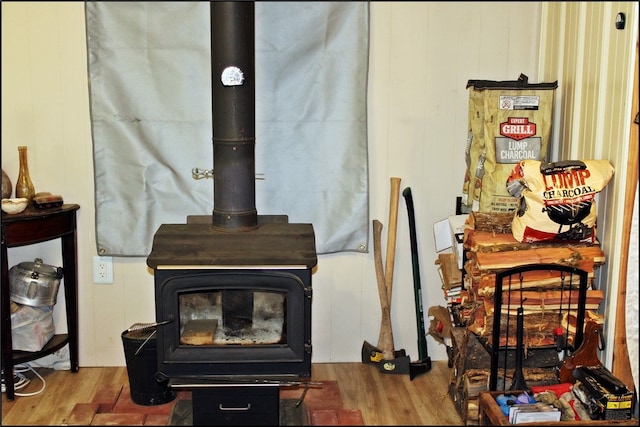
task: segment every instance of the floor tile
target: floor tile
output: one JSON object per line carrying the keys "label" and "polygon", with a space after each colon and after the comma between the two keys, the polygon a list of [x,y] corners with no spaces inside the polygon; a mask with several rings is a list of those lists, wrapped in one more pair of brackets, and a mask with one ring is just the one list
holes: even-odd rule
{"label": "floor tile", "polygon": [[[158,405],[142,405],[132,402],[129,385],[121,386],[108,384],[98,388],[90,403],[78,403],[70,414],[68,425],[155,425],[159,426],[168,425],[171,416],[176,402],[192,399],[192,393],[187,390],[178,391],[172,401]],[[291,400],[295,402],[302,398],[308,419],[309,425],[364,425],[361,414],[359,410],[343,409],[338,383],[334,381],[323,381],[319,386],[310,386],[305,393],[303,387],[282,387],[280,391],[280,398]]]}

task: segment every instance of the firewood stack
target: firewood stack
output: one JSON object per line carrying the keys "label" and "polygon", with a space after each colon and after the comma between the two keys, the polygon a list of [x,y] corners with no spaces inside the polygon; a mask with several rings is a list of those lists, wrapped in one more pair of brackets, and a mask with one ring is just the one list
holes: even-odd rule
{"label": "firewood stack", "polygon": [[[603,298],[603,292],[593,288],[594,270],[605,262],[605,256],[598,243],[521,243],[514,239],[510,227],[513,213],[492,213],[472,212],[466,221],[463,245],[466,253],[466,261],[464,265],[464,286],[469,292],[469,301],[459,307],[460,322],[469,333],[469,341],[456,349],[455,377],[452,381],[450,393],[462,413],[467,425],[476,425],[475,400],[480,389],[488,389],[489,364],[468,362],[478,357],[465,350],[476,340],[491,345],[493,326],[493,311],[496,274],[503,270],[525,265],[545,263],[570,265],[588,272],[589,285],[587,295],[585,319],[603,323],[604,319],[597,311]],[[548,359],[549,347],[555,347],[559,325],[563,328],[563,333],[571,346],[575,331],[576,314],[578,307],[577,292],[573,292],[570,300],[567,288],[570,284],[556,272],[541,270],[523,273],[523,280],[513,284],[511,295],[503,289],[502,313],[507,309],[506,300],[509,299],[514,314],[522,296],[525,313],[524,323],[525,359],[531,354],[533,359],[543,353]],[[524,360],[526,381],[535,383],[537,379],[549,383],[557,380],[555,371],[535,369],[538,366],[548,366],[549,361],[542,365],[536,365],[536,360]],[[511,334],[509,346],[515,345],[515,334]],[[551,349],[553,363],[558,357],[556,351]],[[507,336],[500,336],[501,346],[505,345]],[[530,371],[541,378],[527,377]],[[516,331],[514,315],[514,324],[510,330]],[[578,286],[576,277],[573,285]],[[463,362],[461,358],[470,359]]]}
{"label": "firewood stack", "polygon": [[[597,311],[603,298],[603,292],[593,288],[594,270],[605,262],[605,255],[598,243],[520,243],[513,238],[509,226],[513,213],[503,214],[474,212],[469,215],[463,244],[467,254],[465,285],[470,291],[473,302],[473,311],[466,323],[468,329],[480,337],[490,339],[492,331],[494,296],[496,273],[502,270],[524,265],[548,263],[569,265],[587,271],[590,283],[587,291],[586,318],[602,323],[602,317]],[[522,281],[512,286],[522,292],[503,293],[503,311],[508,298],[513,308],[519,305],[522,296],[524,309],[525,347],[530,348],[550,346],[555,344],[556,330],[560,324],[567,334],[570,345],[575,331],[575,314],[578,308],[577,293],[573,292],[569,299],[568,284],[559,274],[545,271],[531,271],[524,274]]]}

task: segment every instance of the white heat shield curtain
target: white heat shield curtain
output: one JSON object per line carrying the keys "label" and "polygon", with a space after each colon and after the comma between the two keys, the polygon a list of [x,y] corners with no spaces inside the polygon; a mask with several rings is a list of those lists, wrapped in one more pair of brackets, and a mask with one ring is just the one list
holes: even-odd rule
{"label": "white heat shield curtain", "polygon": [[[192,169],[213,170],[210,34],[210,6],[208,2],[86,2],[86,14],[91,116],[94,156],[96,220],[96,241],[99,255],[126,256],[148,256],[155,231],[164,223],[184,224],[191,215],[213,215],[213,179],[193,179]],[[313,223],[318,254],[368,250],[368,183],[366,101],[369,31],[368,2],[255,2],[256,190],[256,208],[259,215],[287,215],[290,223]]]}

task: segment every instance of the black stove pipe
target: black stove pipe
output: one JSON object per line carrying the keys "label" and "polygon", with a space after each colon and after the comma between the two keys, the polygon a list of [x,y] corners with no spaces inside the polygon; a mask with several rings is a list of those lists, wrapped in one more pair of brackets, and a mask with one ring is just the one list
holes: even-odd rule
{"label": "black stove pipe", "polygon": [[210,1],[212,95],[214,194],[213,227],[222,231],[249,231],[258,227],[257,211],[255,205],[255,45],[254,2],[248,1]]}
{"label": "black stove pipe", "polygon": [[[255,70],[254,3],[241,1],[211,1],[210,6],[211,46],[214,194],[213,227],[219,231],[241,232],[257,229],[257,211],[255,207]],[[223,324],[227,334],[240,335],[243,330],[251,328],[253,313],[253,294],[244,291],[226,290],[222,292]]]}

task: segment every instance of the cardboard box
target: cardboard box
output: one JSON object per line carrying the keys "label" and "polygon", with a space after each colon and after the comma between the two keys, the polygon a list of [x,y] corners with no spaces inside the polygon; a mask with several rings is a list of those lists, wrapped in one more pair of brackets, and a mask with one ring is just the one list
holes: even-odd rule
{"label": "cardboard box", "polygon": [[449,216],[448,220],[450,228],[450,232],[452,237],[453,251],[456,257],[457,264],[459,269],[463,269],[464,252],[463,247],[464,234],[465,222],[468,217],[468,213],[464,215],[459,215]]}
{"label": "cardboard box", "polygon": [[463,270],[463,261],[464,257],[463,252],[463,243],[465,222],[468,217],[468,213],[461,215],[453,215],[444,220],[438,221],[434,226],[434,234],[436,246],[436,252],[440,252],[446,249],[451,248],[456,258],[458,269]]}
{"label": "cardboard box", "polygon": [[622,385],[615,388],[605,385],[604,381],[600,381],[589,367],[579,367],[574,371],[574,375],[589,395],[592,404],[599,419],[608,420],[626,420],[631,419],[635,400],[634,392],[629,390],[626,386]]}

